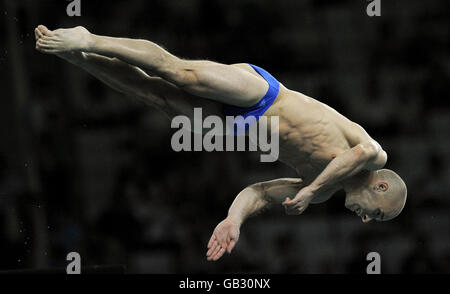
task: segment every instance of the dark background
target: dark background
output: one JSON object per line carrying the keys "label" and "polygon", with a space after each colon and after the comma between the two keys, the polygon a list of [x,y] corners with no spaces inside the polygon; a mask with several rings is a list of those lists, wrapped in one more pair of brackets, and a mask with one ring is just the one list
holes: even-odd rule
{"label": "dark background", "polygon": [[[367,252],[376,251],[381,254],[383,273],[415,273],[450,272],[450,168],[450,112],[448,99],[450,66],[449,43],[449,1],[382,0],[382,17],[366,16],[367,1],[282,0],[274,1],[249,0],[123,1],[82,1],[82,17],[67,17],[67,1],[28,1],[0,0],[0,135],[0,270],[65,266],[67,253],[75,250],[81,254],[83,264],[126,264],[129,273],[365,273]],[[343,206],[344,194],[339,193],[327,203],[310,207],[302,216],[286,216],[281,206],[243,224],[240,240],[233,253],[214,263],[207,262],[205,256],[207,242],[216,224],[224,218],[235,195],[246,186],[259,181],[296,175],[281,163],[259,163],[259,154],[252,152],[173,152],[170,146],[170,122],[156,111],[113,91],[83,71],[57,58],[34,51],[33,28],[44,23],[51,29],[83,25],[96,34],[148,39],[160,44],[176,55],[192,59],[208,59],[226,63],[250,62],[266,69],[288,87],[321,100],[364,127],[389,154],[387,167],[402,175],[408,187],[408,200],[403,213],[393,221],[364,224]]]}

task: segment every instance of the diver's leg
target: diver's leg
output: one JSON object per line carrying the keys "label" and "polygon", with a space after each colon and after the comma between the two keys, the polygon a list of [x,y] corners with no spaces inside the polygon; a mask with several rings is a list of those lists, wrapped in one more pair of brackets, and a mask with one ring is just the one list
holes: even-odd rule
{"label": "diver's leg", "polygon": [[92,34],[83,27],[78,27],[70,29],[59,29],[51,31],[40,25],[43,30],[47,30],[47,35],[38,41],[37,45],[44,53],[58,53],[70,51],[81,51],[95,53],[105,56],[114,57],[153,73],[176,85],[180,88],[194,95],[232,105],[246,107],[254,105],[264,96],[268,88],[267,82],[260,77],[239,66],[223,64],[205,60],[185,60],[175,56],[151,41],[134,39],[101,36]]}

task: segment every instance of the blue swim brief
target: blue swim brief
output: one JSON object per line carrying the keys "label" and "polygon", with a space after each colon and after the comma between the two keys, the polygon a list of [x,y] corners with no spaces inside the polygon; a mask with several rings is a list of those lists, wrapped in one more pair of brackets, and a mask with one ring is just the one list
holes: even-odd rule
{"label": "blue swim brief", "polygon": [[223,105],[223,111],[226,116],[241,116],[244,118],[236,121],[234,128],[234,135],[238,135],[238,130],[244,130],[245,126],[245,134],[248,130],[251,124],[246,123],[245,125],[243,120],[250,116],[254,116],[257,122],[260,116],[264,114],[267,109],[272,105],[278,95],[280,83],[276,80],[273,76],[263,69],[254,65],[248,64],[269,83],[269,87],[264,97],[260,100],[254,105],[250,107],[240,107],[228,105]]}

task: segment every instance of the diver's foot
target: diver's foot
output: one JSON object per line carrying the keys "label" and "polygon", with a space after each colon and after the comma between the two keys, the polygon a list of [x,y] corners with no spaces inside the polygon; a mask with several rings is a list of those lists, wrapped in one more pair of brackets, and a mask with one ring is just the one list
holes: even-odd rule
{"label": "diver's foot", "polygon": [[36,49],[41,52],[51,54],[55,54],[73,51],[88,51],[92,43],[92,37],[88,30],[83,27],[79,26],[74,28],[68,29],[59,29],[52,31],[48,30],[45,26],[41,25],[36,28],[35,32],[37,40],[36,45]]}

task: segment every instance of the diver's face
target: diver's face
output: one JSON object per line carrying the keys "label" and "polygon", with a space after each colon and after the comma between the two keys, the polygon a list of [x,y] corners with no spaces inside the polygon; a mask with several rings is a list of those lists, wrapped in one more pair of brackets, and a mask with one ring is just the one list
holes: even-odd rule
{"label": "diver's face", "polygon": [[373,189],[360,189],[362,190],[347,192],[345,203],[345,207],[352,211],[361,218],[364,223],[370,222],[371,220],[382,221],[384,216],[384,211],[379,207],[383,207],[380,202],[377,198],[376,191],[370,191]]}

